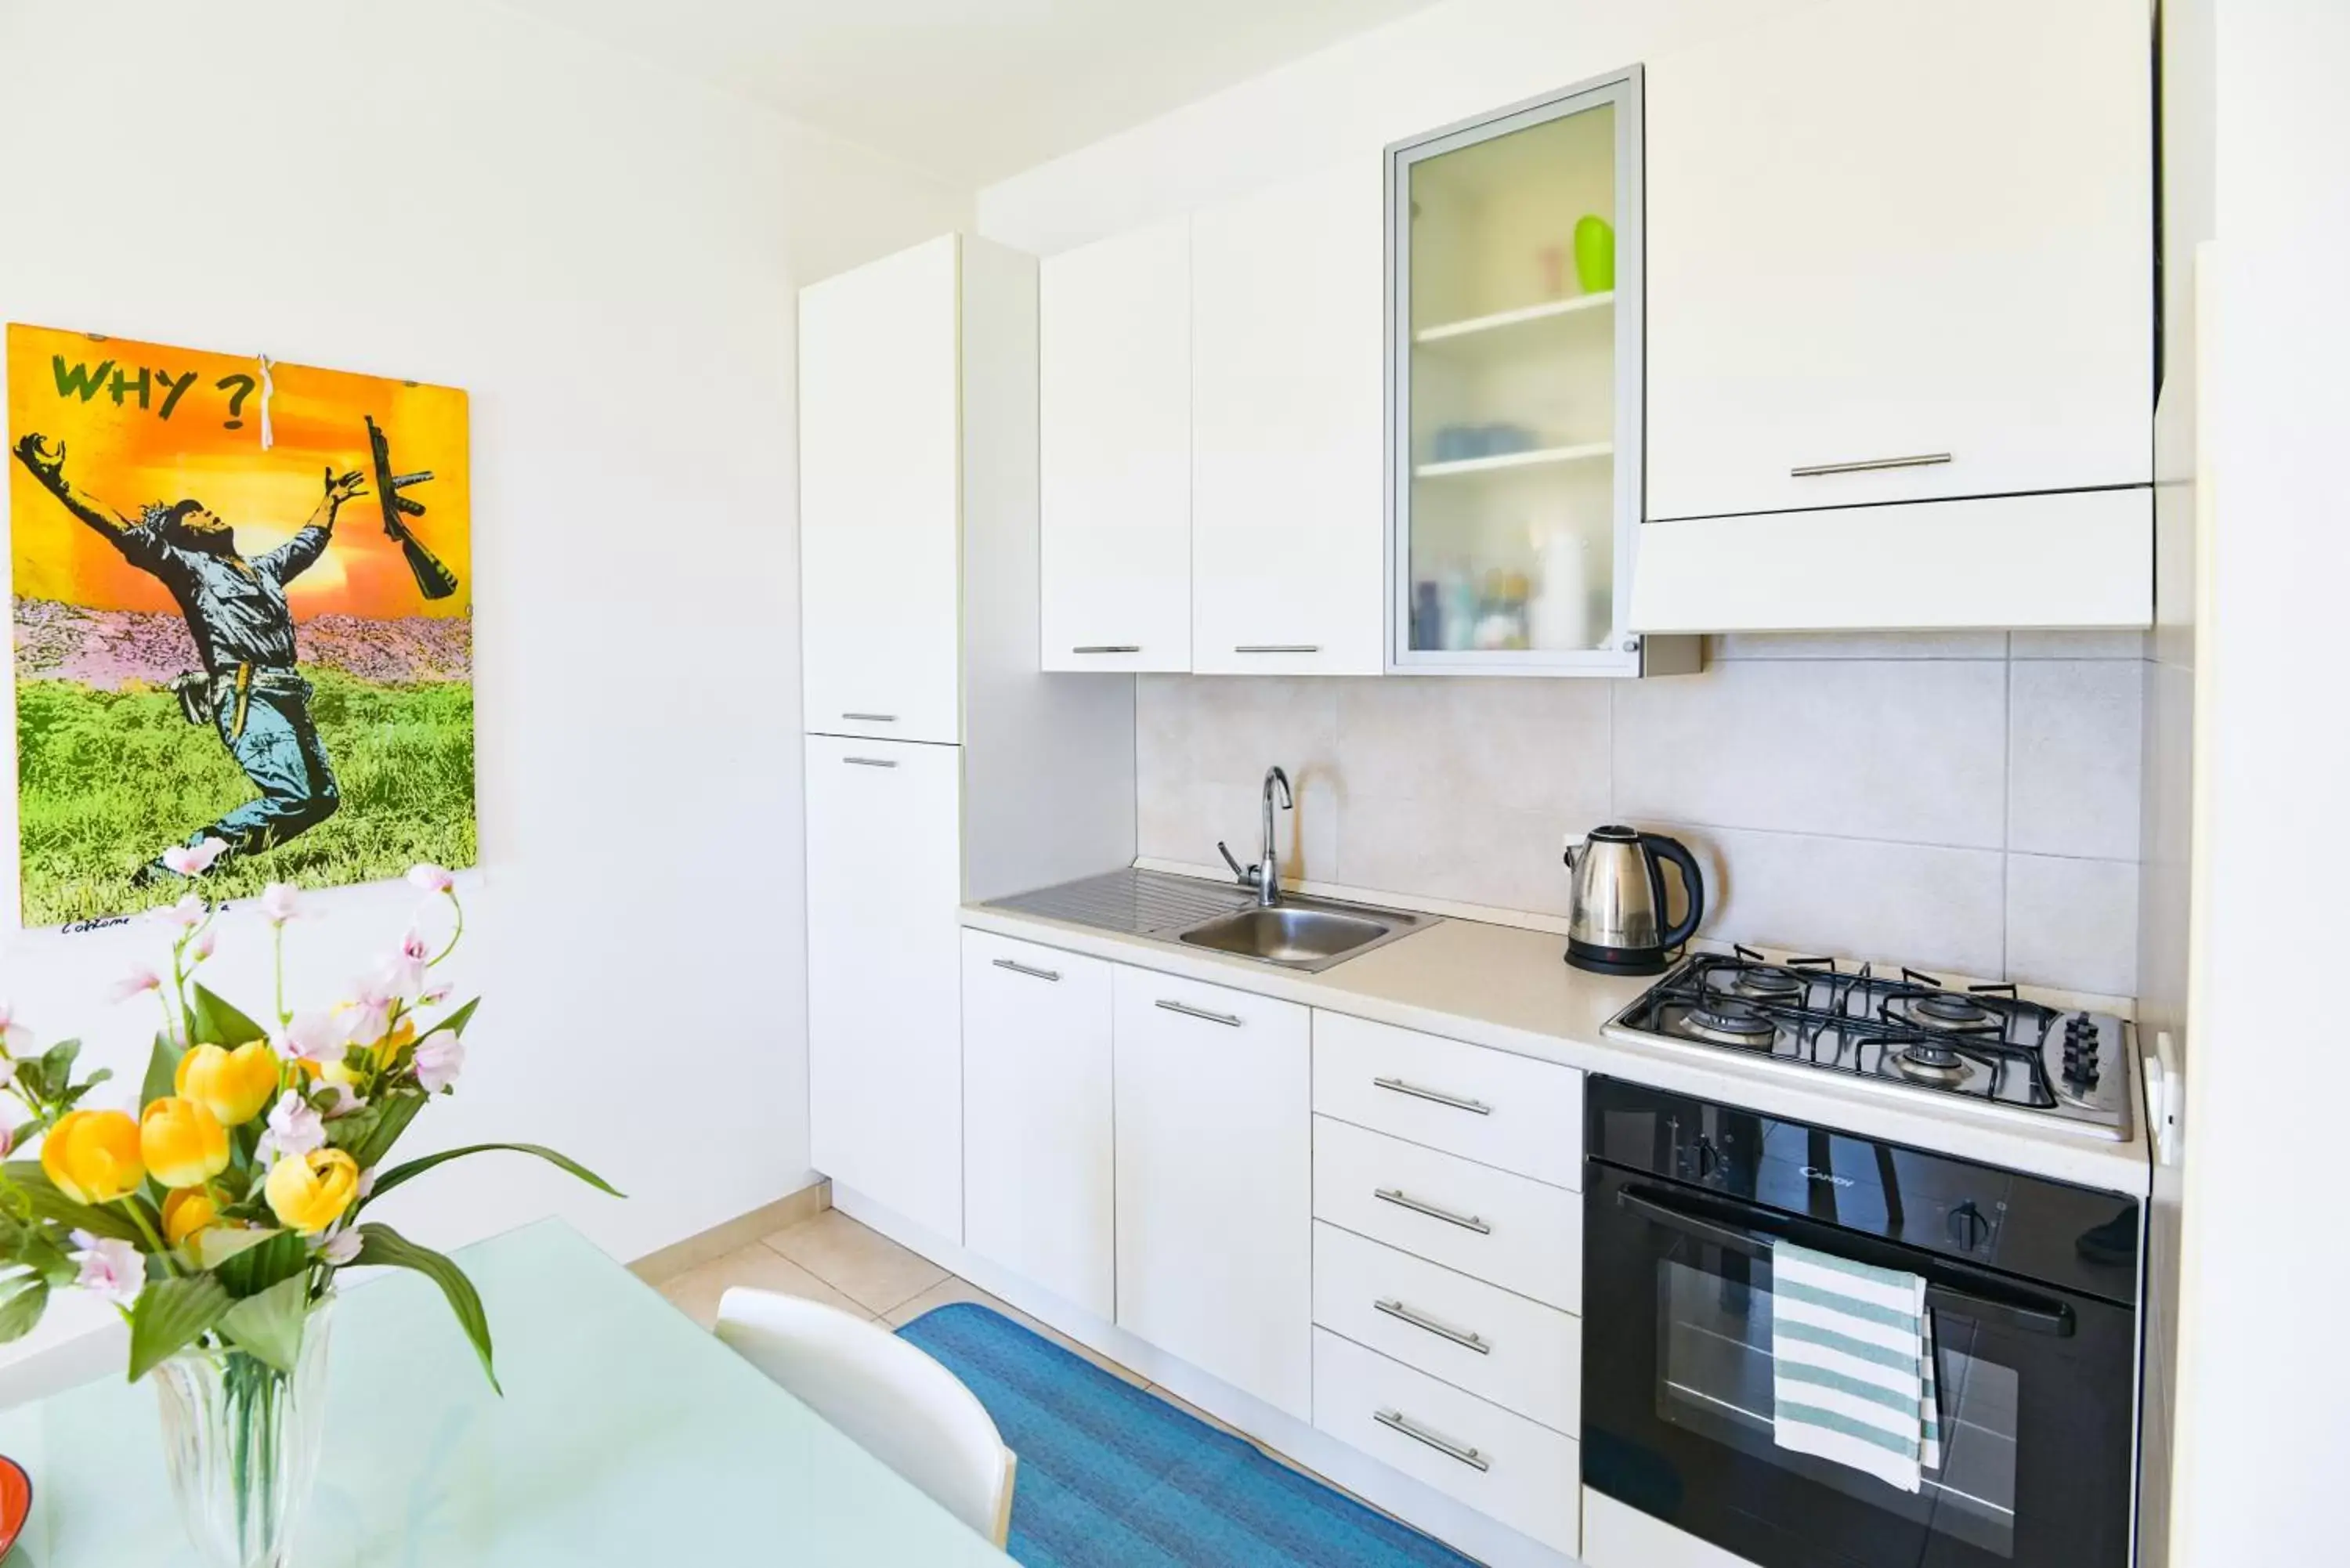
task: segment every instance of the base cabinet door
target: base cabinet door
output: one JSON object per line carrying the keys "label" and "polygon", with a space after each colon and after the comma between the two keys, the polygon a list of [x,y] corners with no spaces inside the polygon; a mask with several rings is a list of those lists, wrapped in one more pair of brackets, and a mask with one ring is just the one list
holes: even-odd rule
{"label": "base cabinet door", "polygon": [[979,931],[965,930],[962,954],[965,1247],[1106,1321],[1114,1317],[1112,1099],[1112,966],[1102,961]]}
{"label": "base cabinet door", "polygon": [[1310,1070],[1309,1014],[1305,1007],[1122,966],[1115,973],[1117,1323],[1130,1333],[1303,1421],[1312,1419]]}
{"label": "base cabinet door", "polygon": [[807,898],[809,910],[809,1089],[812,1161],[827,1176],[959,1244],[962,1230],[960,868],[960,748],[813,735],[806,737]]}

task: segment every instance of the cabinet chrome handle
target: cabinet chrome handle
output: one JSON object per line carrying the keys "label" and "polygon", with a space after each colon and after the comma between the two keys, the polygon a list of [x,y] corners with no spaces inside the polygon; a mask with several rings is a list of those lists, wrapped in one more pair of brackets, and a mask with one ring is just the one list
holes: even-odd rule
{"label": "cabinet chrome handle", "polygon": [[1244,1020],[1238,1016],[1196,1008],[1177,1001],[1161,999],[1154,1004],[1159,1009],[1185,1016],[1230,1027],[1241,1027]]}
{"label": "cabinet chrome handle", "polygon": [[1881,458],[1794,467],[1790,471],[1791,477],[1809,477],[1946,464],[1953,462],[1953,453],[1940,452]]}
{"label": "cabinet chrome handle", "polygon": [[1491,1235],[1492,1226],[1475,1215],[1462,1215],[1409,1196],[1400,1189],[1374,1189],[1374,1197],[1379,1200],[1484,1235]]}
{"label": "cabinet chrome handle", "polygon": [[1000,958],[992,961],[994,967],[1025,976],[1051,982],[1057,982],[1062,977],[1057,971],[1032,967],[1009,959]]}
{"label": "cabinet chrome handle", "polygon": [[1374,1299],[1373,1307],[1380,1313],[1482,1355],[1490,1355],[1492,1346],[1479,1334],[1453,1327],[1419,1313],[1395,1299]]}
{"label": "cabinet chrome handle", "polygon": [[1398,1410],[1379,1409],[1374,1411],[1374,1418],[1378,1423],[1434,1449],[1481,1472],[1490,1471],[1490,1464],[1476,1449],[1456,1444],[1418,1425]]}
{"label": "cabinet chrome handle", "polygon": [[887,723],[898,722],[898,715],[874,712],[844,712],[841,716],[844,721]]}
{"label": "cabinet chrome handle", "polygon": [[846,764],[877,768],[893,769],[899,766],[899,763],[893,760],[850,755],[843,758]]}
{"label": "cabinet chrome handle", "polygon": [[1071,653],[1077,655],[1118,655],[1138,654],[1142,650],[1140,645],[1088,645],[1071,648]]}
{"label": "cabinet chrome handle", "polygon": [[1317,653],[1322,650],[1320,645],[1294,645],[1263,644],[1259,645],[1236,645],[1233,650],[1236,654],[1249,655],[1263,654],[1277,655],[1284,654],[1298,655]]}
{"label": "cabinet chrome handle", "polygon": [[1375,1077],[1372,1081],[1375,1087],[1424,1100],[1481,1116],[1491,1116],[1492,1107],[1478,1100],[1452,1096],[1440,1091],[1411,1084],[1398,1077]]}

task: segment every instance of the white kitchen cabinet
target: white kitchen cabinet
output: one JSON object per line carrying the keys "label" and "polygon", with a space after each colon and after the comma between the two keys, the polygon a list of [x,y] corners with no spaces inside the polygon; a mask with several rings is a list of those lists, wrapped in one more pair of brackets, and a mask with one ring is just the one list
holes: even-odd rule
{"label": "white kitchen cabinet", "polygon": [[[1647,65],[1648,517],[1652,521],[2149,483],[2151,478],[2153,194],[2149,11],[2144,0],[1987,0],[1958,9],[1936,0],[1833,0],[1783,8]],[[2030,555],[2001,563],[2018,576],[2038,569]],[[1939,569],[1929,556],[1908,562],[1921,575]]]}
{"label": "white kitchen cabinet", "polygon": [[1313,1419],[1309,1011],[1295,1004],[1120,966],[1115,973],[1117,1323],[1130,1333],[1301,1420]]}
{"label": "white kitchen cabinet", "polygon": [[810,735],[806,741],[810,1158],[826,1174],[951,1241],[962,1232],[962,1096],[960,1009],[960,750],[951,746]]}
{"label": "white kitchen cabinet", "polygon": [[1040,266],[1041,393],[1042,652],[1045,670],[1188,672],[1191,655],[1191,299],[1190,219],[1179,217],[1049,257]]}
{"label": "white kitchen cabinet", "polygon": [[799,384],[804,725],[806,731],[953,743],[961,739],[960,628],[961,367],[959,350],[960,241],[947,236],[808,287],[799,296]]}
{"label": "white kitchen cabinet", "polygon": [[1383,161],[1367,157],[1195,213],[1192,221],[1192,669],[1200,673],[1378,674],[1383,670],[1384,255]]}
{"label": "white kitchen cabinet", "polygon": [[1112,1093],[1112,965],[1097,960],[970,929],[962,933],[964,1246],[1105,1321],[1114,1318]]}

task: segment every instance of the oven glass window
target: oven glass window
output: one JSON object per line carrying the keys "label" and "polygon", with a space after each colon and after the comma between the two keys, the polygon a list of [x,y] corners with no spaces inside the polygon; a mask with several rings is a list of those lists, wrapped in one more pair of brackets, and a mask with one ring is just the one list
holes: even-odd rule
{"label": "oven glass window", "polygon": [[1927,1470],[1921,1492],[1913,1496],[1856,1470],[1812,1456],[1778,1449],[1773,1441],[1773,1306],[1767,1265],[1709,1249],[1702,1254],[1721,1271],[1712,1272],[1670,1256],[1657,1263],[1659,1308],[1657,1414],[1661,1419],[1908,1521],[2005,1558],[2014,1552],[2019,1380],[2014,1369],[1971,1354],[1977,1335],[1970,1321],[1944,1313],[1936,1314],[1937,1372],[1946,1443],[1941,1469]]}

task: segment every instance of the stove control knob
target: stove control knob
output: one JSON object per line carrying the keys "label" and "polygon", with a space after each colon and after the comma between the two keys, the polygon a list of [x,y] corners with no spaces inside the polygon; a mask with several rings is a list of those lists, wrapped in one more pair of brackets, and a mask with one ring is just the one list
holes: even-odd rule
{"label": "stove control knob", "polygon": [[1963,1201],[1950,1212],[1947,1224],[1950,1239],[1963,1250],[1970,1251],[1977,1251],[1989,1240],[1991,1228],[1989,1220],[1973,1201]]}
{"label": "stove control knob", "polygon": [[1701,1136],[1698,1140],[1691,1154],[1691,1166],[1695,1176],[1701,1180],[1708,1179],[1719,1172],[1722,1164],[1721,1156],[1711,1138]]}

